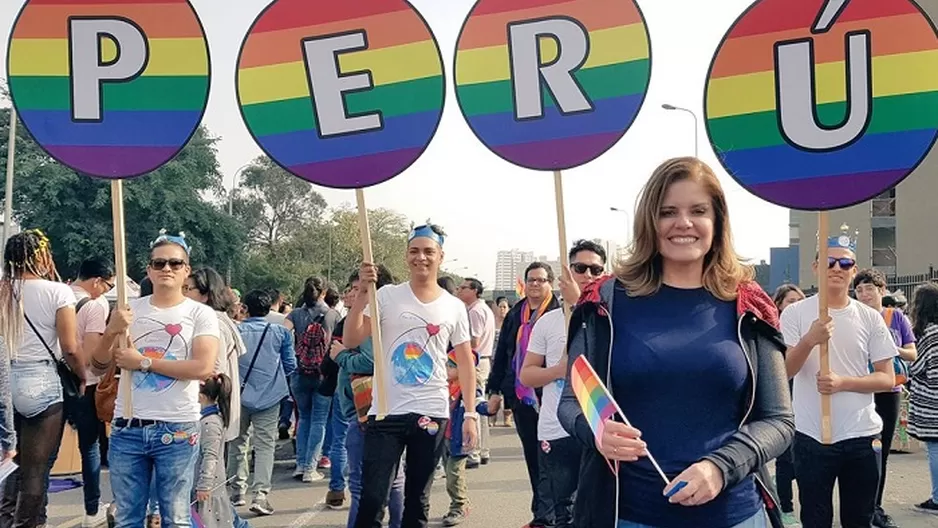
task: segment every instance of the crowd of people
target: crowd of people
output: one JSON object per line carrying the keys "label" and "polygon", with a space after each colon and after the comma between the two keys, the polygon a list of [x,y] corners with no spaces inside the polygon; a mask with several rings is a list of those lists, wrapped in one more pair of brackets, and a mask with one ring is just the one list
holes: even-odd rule
{"label": "crowd of people", "polygon": [[[366,262],[350,274],[343,293],[321,277],[309,277],[295,309],[277,291],[257,289],[242,296],[211,268],[193,268],[186,238],[163,233],[153,242],[140,297],[112,310],[104,296],[116,285],[113,265],[101,258],[88,259],[68,286],[57,275],[50,242],[38,229],[18,233],[6,242],[0,294],[0,332],[7,361],[0,361],[0,450],[20,466],[3,484],[0,527],[30,528],[45,525],[49,476],[67,422],[78,430],[85,512],[82,526],[99,526],[109,519],[116,527],[249,526],[244,507],[254,515],[274,514],[272,480],[277,440],[293,440],[296,479],[309,483],[329,478],[327,507],[348,510],[348,528],[426,528],[434,476],[445,476],[450,503],[442,525],[457,526],[471,516],[467,470],[490,463],[489,428],[500,411],[519,437],[531,490],[529,528],[616,525],[621,528],[833,526],[834,483],[840,490],[840,523],[844,528],[895,527],[882,502],[888,458],[901,407],[908,406],[908,433],[925,443],[933,484],[932,495],[916,507],[938,513],[938,284],[919,286],[906,312],[885,304],[886,277],[857,265],[856,239],[845,233],[820,241],[813,269],[827,277],[828,318],[819,318],[819,297],[784,284],[771,299],[754,280],[754,272],[734,249],[726,197],[713,170],[696,158],[675,158],[660,165],[638,198],[631,251],[610,275],[603,246],[577,240],[559,277],[547,263],[533,262],[524,271],[524,297],[512,307],[504,297],[487,304],[482,283],[471,277],[458,284],[440,273],[446,239],[443,229],[430,223],[412,229],[405,256],[409,276],[399,283],[382,264]],[[570,366],[580,357],[587,360],[622,409],[596,433],[570,384]],[[113,502],[101,503],[101,464],[109,466]],[[831,397],[830,443],[823,439],[822,395]],[[822,374],[817,349],[828,342],[831,370]],[[792,480],[798,483],[800,518],[795,518]],[[374,351],[373,328],[380,328],[381,353]],[[777,459],[774,479],[766,468]]]}

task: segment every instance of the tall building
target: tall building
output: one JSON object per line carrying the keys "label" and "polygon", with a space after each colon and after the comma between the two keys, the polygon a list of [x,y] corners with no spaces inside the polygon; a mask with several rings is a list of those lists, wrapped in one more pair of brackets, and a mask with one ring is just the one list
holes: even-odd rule
{"label": "tall building", "polygon": [[497,253],[495,290],[504,291],[512,291],[515,289],[516,279],[520,276],[517,268],[525,266],[534,260],[534,256],[533,252],[527,252],[516,249],[510,250],[502,250]]}

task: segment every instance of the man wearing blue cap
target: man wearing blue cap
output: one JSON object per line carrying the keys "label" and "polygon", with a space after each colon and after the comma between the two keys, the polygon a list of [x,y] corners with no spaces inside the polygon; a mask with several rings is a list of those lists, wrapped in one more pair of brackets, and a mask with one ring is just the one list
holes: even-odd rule
{"label": "man wearing blue cap", "polygon": [[[375,391],[365,434],[362,473],[363,486],[355,528],[380,528],[392,476],[396,473],[406,448],[404,508],[402,526],[409,528],[424,528],[428,525],[429,495],[433,473],[443,453],[445,432],[449,415],[449,397],[446,366],[448,344],[453,346],[466,409],[475,409],[476,377],[470,341],[469,321],[465,305],[437,285],[439,268],[444,258],[443,247],[445,235],[440,227],[428,223],[413,229],[410,234],[406,258],[409,270],[409,282],[387,286],[376,291],[384,357],[382,366],[384,391]],[[373,263],[363,263],[360,270],[361,290],[346,319],[343,335],[344,346],[354,348],[371,335],[370,310],[367,292],[377,281],[377,271]],[[469,449],[476,444],[478,413],[471,411],[464,414],[463,432],[464,444]],[[380,400],[383,396],[387,416],[379,416]]]}
{"label": "man wearing blue cap", "polygon": [[[873,394],[891,389],[894,384],[893,358],[897,353],[889,329],[877,311],[849,297],[850,286],[856,274],[856,238],[849,236],[845,225],[842,234],[827,239],[825,250],[813,266],[815,273],[827,273],[828,318],[818,320],[819,302],[817,294],[790,306],[781,315],[782,333],[789,346],[786,357],[787,371],[794,380],[793,398],[796,432],[793,448],[801,509],[801,523],[806,528],[831,528],[833,516],[832,495],[836,481],[840,491],[841,525],[845,528],[870,528],[874,513],[882,448],[880,436],[884,424],[875,411]],[[821,394],[831,396],[831,444],[821,443]],[[830,374],[820,375],[819,344],[829,342]]]}

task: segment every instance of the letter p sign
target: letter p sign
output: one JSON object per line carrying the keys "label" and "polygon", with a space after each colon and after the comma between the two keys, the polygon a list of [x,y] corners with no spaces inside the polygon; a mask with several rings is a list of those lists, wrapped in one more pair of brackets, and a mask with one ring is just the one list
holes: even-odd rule
{"label": "letter p sign", "polygon": [[[71,71],[70,77],[72,106],[72,118],[76,121],[101,121],[103,112],[102,86],[104,82],[115,82],[132,80],[143,72],[146,67],[148,59],[147,41],[142,29],[126,19],[112,18],[76,18],[69,19],[69,59]],[[113,57],[105,56],[107,42],[117,49]]]}

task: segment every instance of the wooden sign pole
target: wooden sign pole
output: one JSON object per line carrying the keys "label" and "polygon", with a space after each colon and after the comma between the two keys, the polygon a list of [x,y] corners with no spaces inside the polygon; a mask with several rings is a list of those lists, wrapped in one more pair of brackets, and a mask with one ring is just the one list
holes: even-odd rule
{"label": "wooden sign pole", "polygon": [[[819,320],[823,322],[829,320],[828,303],[827,250],[829,234],[829,216],[827,211],[820,211],[818,215],[818,282]],[[823,443],[828,444],[832,443],[831,420],[831,394],[821,394],[821,434]],[[823,342],[819,347],[820,373],[825,375],[830,373],[829,343]]]}
{"label": "wooden sign pole", "polygon": [[[554,178],[555,202],[558,231],[558,237],[560,253],[559,261],[561,266],[561,274],[566,277],[570,277],[569,266],[569,259],[567,254],[568,248],[566,233],[565,216],[564,200],[562,180],[562,171],[553,171]],[[564,312],[567,325],[569,324],[572,313],[572,305],[576,303],[578,299],[563,299],[562,306]]]}
{"label": "wooden sign pole", "polygon": [[[383,419],[387,414],[387,400],[385,388],[385,365],[380,326],[380,315],[376,292],[377,284],[370,286],[368,293],[369,297],[372,343],[374,362],[373,390],[377,398],[377,419]],[[364,261],[375,264],[373,255],[368,216],[363,189],[358,188],[356,192],[359,225]]]}
{"label": "wooden sign pole", "polygon": [[[125,240],[124,208],[122,180],[115,179],[111,181],[112,210],[114,243],[115,265],[117,296],[117,306],[122,308],[127,306],[127,270]],[[132,397],[131,391],[132,373],[122,368],[119,384],[119,394],[123,402],[123,418],[130,420],[133,416]],[[130,341],[126,335],[119,339],[118,346],[124,348],[130,346]]]}

